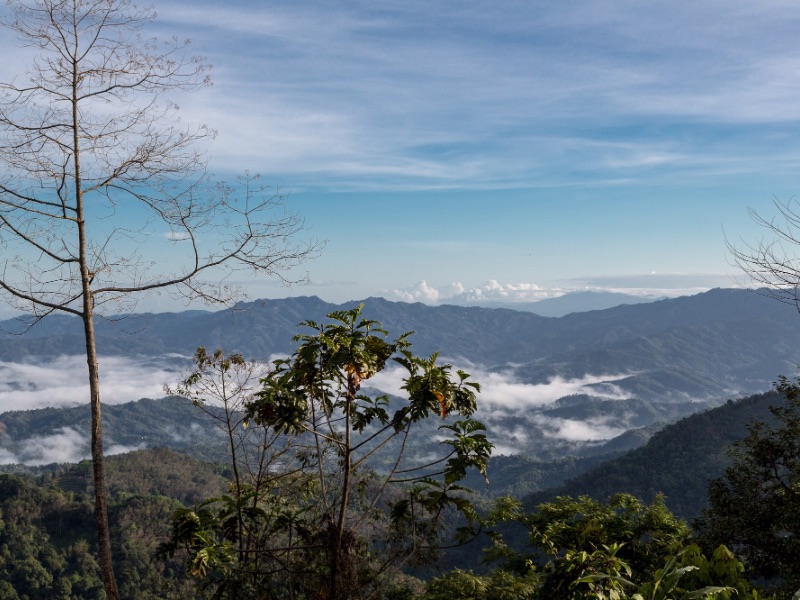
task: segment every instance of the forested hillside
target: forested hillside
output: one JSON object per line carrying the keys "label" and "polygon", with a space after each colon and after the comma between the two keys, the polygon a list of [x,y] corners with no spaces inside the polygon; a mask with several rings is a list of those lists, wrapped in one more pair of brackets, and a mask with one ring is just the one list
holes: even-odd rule
{"label": "forested hillside", "polygon": [[[517,597],[541,598],[558,590],[577,560],[587,577],[594,573],[611,586],[631,585],[645,591],[664,564],[717,565],[732,577],[717,580],[754,599],[733,555],[722,549],[694,547],[691,531],[672,514],[691,520],[705,507],[708,480],[721,476],[729,463],[727,446],[745,437],[750,420],[770,420],[768,406],[783,401],[776,392],[734,401],[712,394],[724,385],[762,385],[745,367],[735,382],[732,367],[714,361],[766,366],[771,354],[747,357],[761,343],[751,328],[777,326],[779,313],[752,316],[749,296],[732,293],[734,301],[711,318],[710,294],[695,304],[662,307],[675,326],[658,324],[650,312],[632,320],[632,329],[610,331],[601,323],[616,311],[600,311],[582,325],[571,320],[512,315],[511,325],[536,324],[539,342],[574,327],[573,347],[554,341],[555,353],[515,339],[512,350],[543,357],[524,366],[503,364],[482,374],[494,383],[515,373],[514,404],[498,405],[496,392],[489,393],[484,412],[471,376],[437,357],[412,354],[418,336],[385,338],[378,322],[361,318],[362,307],[328,314],[328,321],[305,323],[291,359],[276,361],[269,370],[240,356],[197,351],[194,369],[177,385],[179,396],[104,406],[104,430],[111,459],[107,468],[112,524],[119,546],[119,584],[131,598],[180,598],[197,596],[197,584],[230,598],[233,589],[254,598],[268,589],[311,598],[324,597],[328,590],[384,598],[436,598],[466,583],[457,567],[474,565],[482,550],[477,542],[447,556],[446,574],[426,584],[415,577],[436,575],[436,545],[464,543],[481,531],[491,532],[492,553],[502,567],[475,581],[490,591],[506,576]],[[8,595],[99,598],[98,570],[91,562],[89,463],[85,462],[90,417],[86,406],[8,412],[0,415],[0,446],[6,474],[8,533],[36,541],[32,546],[9,545],[7,564],[29,565],[24,570],[7,567]],[[406,304],[398,312],[420,325],[431,344],[435,319],[451,329],[440,341],[455,348],[472,341],[506,311],[467,311],[446,306],[439,313]],[[543,361],[555,359],[559,377],[584,377],[605,360],[640,366],[653,359],[653,368],[583,384],[584,392],[525,403],[520,390],[534,394]],[[593,514],[609,523],[600,537],[546,533],[549,528],[573,527]],[[628,520],[644,537],[669,532],[663,547],[638,549],[624,535]],[[209,317],[209,312],[154,316],[168,323]],[[377,374],[391,368],[392,394],[385,393]],[[697,335],[697,348],[687,360],[673,359]],[[40,509],[11,520],[25,502],[37,502]],[[171,332],[188,344],[195,324]],[[753,340],[747,352],[729,345],[739,336]],[[398,305],[378,300],[378,315],[382,309],[397,317]],[[684,414],[720,403],[719,407],[664,425]],[[536,449],[536,455],[508,456],[514,448]],[[257,328],[256,313],[244,311],[248,328]],[[712,383],[696,374],[706,367],[717,375]],[[165,559],[143,564],[160,547]],[[781,344],[787,345],[794,330],[786,326]],[[503,449],[489,460],[489,443]],[[700,586],[703,580],[686,578],[686,586]],[[631,583],[619,582],[630,567]],[[523,497],[522,504],[497,494]],[[77,575],[70,565],[83,564]]]}
{"label": "forested hillside", "polygon": [[595,467],[563,484],[528,496],[524,500],[525,508],[531,509],[538,504],[560,495],[571,496],[585,495],[602,501],[618,492],[628,493],[650,502],[659,494],[664,494],[666,505],[677,515],[687,520],[698,517],[707,503],[707,487],[710,480],[721,476],[730,462],[728,451],[730,445],[745,438],[749,425],[757,421],[771,423],[774,419],[768,407],[775,405],[781,406],[785,399],[776,391],[728,402],[722,406],[687,417],[656,432],[645,445]]}
{"label": "forested hillside", "polygon": [[[743,438],[751,419],[774,421],[767,407],[781,404],[783,398],[775,392],[743,399],[679,421],[655,434],[647,445],[592,469],[562,486],[524,499],[523,511],[553,524],[577,509],[582,517],[608,520],[603,530],[610,541],[626,519],[634,519],[635,527],[654,527],[652,518],[663,519],[662,527],[685,540],[686,533],[657,508],[637,508],[641,516],[624,503],[613,510],[598,504],[561,502],[541,511],[539,504],[554,497],[584,495],[604,500],[622,491],[653,500],[659,492],[667,493],[666,505],[686,518],[695,516],[704,499],[708,478],[720,476],[728,462],[726,448],[731,442]],[[93,535],[90,498],[91,476],[87,461],[74,465],[53,465],[27,470],[28,474],[3,475],[0,487],[0,512],[3,516],[2,541],[4,598],[100,598],[101,583],[93,554]],[[206,464],[167,449],[137,451],[108,458],[108,475],[112,525],[118,544],[120,585],[126,597],[137,599],[171,598],[176,600],[198,597],[197,588],[185,571],[185,564],[179,557],[151,560],[158,545],[168,538],[173,510],[225,493],[231,473],[227,466]],[[548,464],[498,456],[489,468],[492,480],[517,481],[517,490],[507,484],[509,492],[523,491],[530,481],[558,480],[578,468],[580,462],[562,461]],[[474,581],[494,593],[502,572],[515,593],[531,593],[543,583],[510,569]],[[432,583],[423,599],[435,600],[439,589],[453,595],[466,583],[464,572],[450,571]],[[453,557],[470,557],[465,565],[473,564],[478,548],[472,544],[442,563],[448,570],[458,566]],[[408,578],[401,588],[422,595],[424,584]],[[526,546],[527,542],[507,527],[502,527],[510,544]],[[636,551],[619,554],[620,560],[644,560]],[[139,407],[128,407],[127,416],[136,415]],[[578,544],[565,536],[559,544]],[[649,558],[658,566],[659,556]],[[583,461],[602,461],[597,457]]]}
{"label": "forested hillside", "polygon": [[[37,477],[10,474],[0,475],[0,596],[5,599],[98,599],[105,596],[97,560],[92,498],[89,493],[92,483],[89,464],[55,467],[42,471]],[[184,502],[191,502],[210,494],[218,494],[225,486],[224,481],[211,469],[186,457],[162,449],[109,458],[110,521],[115,542],[116,566],[122,596],[133,600],[196,599],[197,588],[187,575],[183,561],[154,559],[157,547],[169,533],[171,514]]]}

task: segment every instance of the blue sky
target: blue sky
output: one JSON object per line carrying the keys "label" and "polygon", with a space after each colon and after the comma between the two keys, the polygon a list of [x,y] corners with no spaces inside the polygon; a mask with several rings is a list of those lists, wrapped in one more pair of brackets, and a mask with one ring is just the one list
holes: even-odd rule
{"label": "blue sky", "polygon": [[644,2],[616,0],[587,2],[499,1],[395,1],[271,3],[241,0],[227,2],[159,0],[158,33],[192,38],[191,51],[208,57],[215,86],[179,99],[185,121],[206,123],[219,132],[208,148],[211,169],[222,176],[256,171],[288,197],[288,204],[305,219],[311,236],[328,241],[324,253],[297,274],[308,273],[309,285],[286,288],[273,282],[247,283],[253,298],[316,294],[332,302],[377,295],[433,302],[477,297],[529,301],[579,289],[609,289],[643,294],[684,293],[742,282],[727,254],[724,239],[755,241],[761,234],[748,217],[748,207],[770,217],[773,199],[789,200],[798,192],[800,153],[800,2],[769,1]]}

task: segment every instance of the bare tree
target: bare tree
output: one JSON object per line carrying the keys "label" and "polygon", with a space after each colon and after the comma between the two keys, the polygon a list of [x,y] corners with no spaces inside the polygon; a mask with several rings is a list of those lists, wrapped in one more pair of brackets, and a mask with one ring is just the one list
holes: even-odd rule
{"label": "bare tree", "polygon": [[210,129],[181,125],[169,95],[209,85],[202,59],[184,57],[185,44],[175,39],[165,43],[141,37],[156,13],[126,0],[11,0],[11,17],[4,24],[35,57],[27,72],[0,86],[0,287],[15,307],[29,311],[37,320],[57,310],[82,319],[89,376],[92,431],[91,439],[100,561],[108,599],[118,598],[113,571],[104,482],[100,384],[94,326],[96,311],[103,303],[125,301],[128,309],[143,293],[164,290],[217,303],[233,300],[236,290],[223,283],[231,270],[241,268],[278,276],[316,251],[317,247],[295,241],[303,222],[284,210],[279,198],[254,187],[252,177],[233,185],[217,184],[206,175],[204,156],[195,149],[197,142],[213,135]]}
{"label": "bare tree", "polygon": [[755,223],[765,229],[765,235],[756,242],[742,242],[738,246],[728,241],[728,248],[734,263],[755,285],[768,291],[770,295],[784,302],[794,304],[800,311],[800,203],[793,199],[785,202],[777,200],[773,201],[778,212],[771,218],[767,218],[751,209],[750,214]]}

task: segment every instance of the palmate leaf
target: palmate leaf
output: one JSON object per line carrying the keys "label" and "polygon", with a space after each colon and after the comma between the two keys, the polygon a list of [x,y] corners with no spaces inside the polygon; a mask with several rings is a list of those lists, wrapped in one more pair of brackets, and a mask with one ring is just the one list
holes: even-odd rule
{"label": "palmate leaf", "polygon": [[449,430],[455,434],[453,439],[443,440],[444,444],[452,446],[456,454],[447,461],[445,471],[445,481],[449,484],[464,478],[468,468],[476,468],[484,477],[488,486],[487,469],[493,446],[484,433],[486,427],[481,423],[471,419],[466,419],[452,424],[440,426],[439,430]]}

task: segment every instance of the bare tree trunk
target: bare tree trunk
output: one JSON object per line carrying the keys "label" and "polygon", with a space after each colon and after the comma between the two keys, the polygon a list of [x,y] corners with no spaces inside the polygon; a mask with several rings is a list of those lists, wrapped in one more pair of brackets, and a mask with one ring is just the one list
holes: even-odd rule
{"label": "bare tree trunk", "polygon": [[[104,471],[102,421],[100,397],[99,367],[94,329],[94,298],[92,287],[93,275],[89,269],[88,246],[84,209],[81,165],[80,122],[78,110],[79,95],[78,90],[79,71],[76,52],[73,56],[72,87],[72,124],[73,148],[72,159],[74,172],[76,219],[78,234],[78,259],[81,282],[82,310],[89,380],[91,417],[91,450],[95,496],[95,518],[98,537],[98,552],[101,572],[108,600],[119,600],[119,596],[113,568]],[[73,30],[76,41],[79,37],[76,26]]]}
{"label": "bare tree trunk", "polygon": [[84,326],[89,377],[91,416],[91,449],[95,495],[95,514],[98,539],[98,551],[102,575],[108,600],[119,600],[119,596],[113,568],[107,505],[107,498],[104,474],[103,443],[99,372],[96,346],[94,334],[93,311],[91,304],[91,296],[85,296]]}

